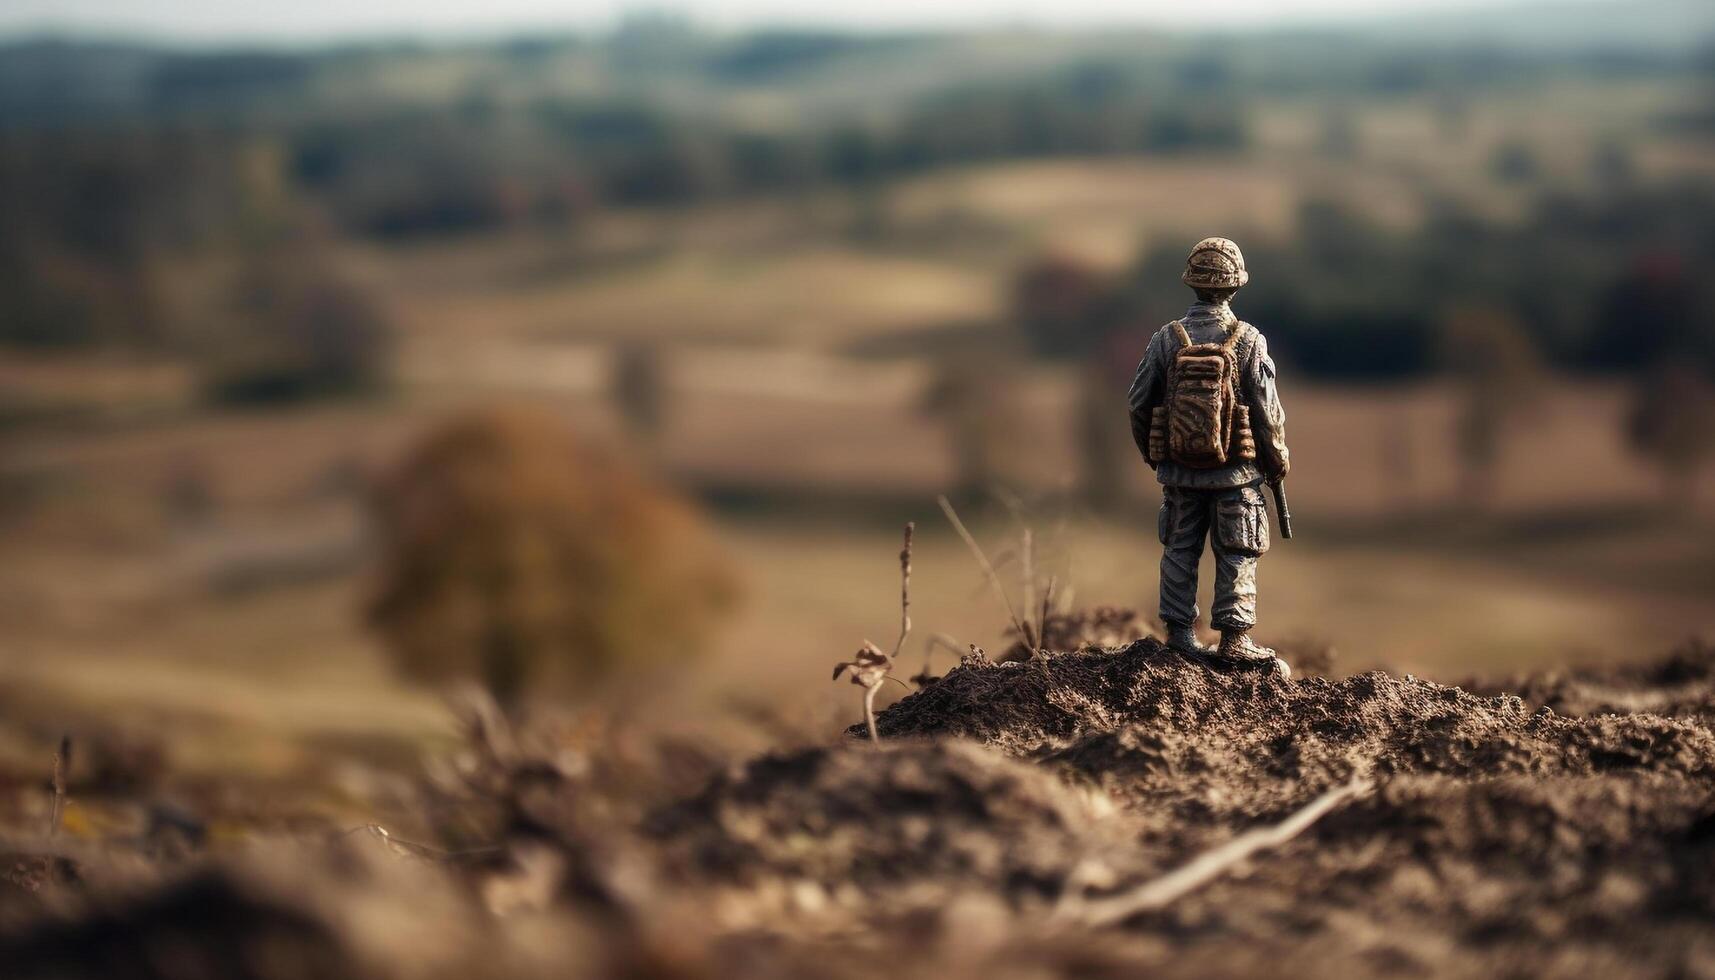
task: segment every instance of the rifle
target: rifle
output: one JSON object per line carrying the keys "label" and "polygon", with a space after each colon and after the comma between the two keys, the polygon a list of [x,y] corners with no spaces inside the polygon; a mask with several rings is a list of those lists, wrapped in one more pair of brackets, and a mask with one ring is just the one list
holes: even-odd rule
{"label": "rifle", "polygon": [[1274,498],[1279,519],[1279,529],[1283,539],[1291,539],[1293,535],[1291,514],[1284,490],[1283,481],[1277,480],[1268,482]]}

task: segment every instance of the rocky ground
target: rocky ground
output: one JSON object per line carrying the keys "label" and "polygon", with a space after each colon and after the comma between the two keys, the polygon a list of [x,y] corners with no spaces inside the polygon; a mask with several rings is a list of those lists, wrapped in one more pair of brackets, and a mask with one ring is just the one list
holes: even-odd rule
{"label": "rocky ground", "polygon": [[[618,795],[597,768],[489,743],[464,789],[486,837],[406,846],[371,833],[154,860],[121,852],[14,841],[0,900],[0,957],[8,976],[305,977],[582,976],[899,976],[1342,975],[1715,976],[1715,649],[1692,645],[1655,664],[1455,687],[1377,672],[1286,681],[1257,670],[1214,671],[1146,641],[997,664],[976,657],[879,715],[880,750],[862,738],[771,754],[727,768],[694,792],[648,803]],[[1207,882],[1159,903],[1132,904],[1139,890],[1249,832],[1281,825],[1320,800],[1326,811],[1280,844],[1219,867]]]}

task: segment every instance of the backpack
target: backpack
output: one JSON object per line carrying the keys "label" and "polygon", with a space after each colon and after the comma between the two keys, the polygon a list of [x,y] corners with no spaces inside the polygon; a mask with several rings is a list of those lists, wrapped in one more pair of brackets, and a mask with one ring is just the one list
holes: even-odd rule
{"label": "backpack", "polygon": [[1237,346],[1253,328],[1241,322],[1222,343],[1193,344],[1181,321],[1170,324],[1182,345],[1169,368],[1165,404],[1156,408],[1152,435],[1159,434],[1155,455],[1193,469],[1213,469],[1256,457],[1250,430],[1248,406],[1239,403]]}

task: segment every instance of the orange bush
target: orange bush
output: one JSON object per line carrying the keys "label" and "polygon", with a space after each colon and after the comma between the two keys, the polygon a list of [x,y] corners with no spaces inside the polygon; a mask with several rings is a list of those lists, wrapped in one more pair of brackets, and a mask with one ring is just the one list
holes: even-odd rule
{"label": "orange bush", "polygon": [[375,501],[383,568],[370,613],[404,670],[420,678],[479,678],[504,704],[515,705],[528,693],[578,694],[624,671],[694,654],[704,646],[708,629],[735,597],[734,575],[693,506],[617,458],[581,442],[564,422],[545,412],[514,408],[479,412],[453,420],[430,434],[379,485]]}

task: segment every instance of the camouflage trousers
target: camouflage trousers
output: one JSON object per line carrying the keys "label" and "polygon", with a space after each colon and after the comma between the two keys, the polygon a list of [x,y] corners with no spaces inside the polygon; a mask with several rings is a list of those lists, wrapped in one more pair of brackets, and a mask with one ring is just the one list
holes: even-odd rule
{"label": "camouflage trousers", "polygon": [[1215,598],[1210,625],[1221,631],[1245,631],[1256,625],[1256,575],[1258,559],[1269,548],[1269,519],[1260,485],[1206,489],[1164,486],[1159,522],[1159,537],[1164,548],[1160,571],[1160,618],[1166,622],[1196,623],[1199,613],[1197,602],[1198,572],[1205,539],[1211,539],[1216,569]]}

